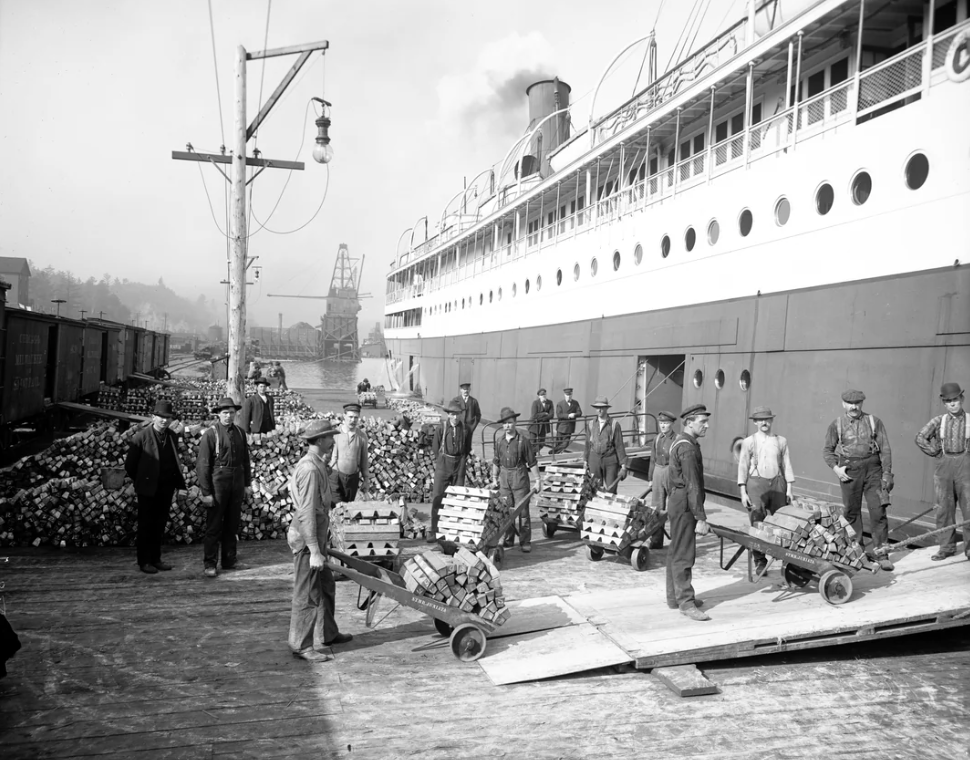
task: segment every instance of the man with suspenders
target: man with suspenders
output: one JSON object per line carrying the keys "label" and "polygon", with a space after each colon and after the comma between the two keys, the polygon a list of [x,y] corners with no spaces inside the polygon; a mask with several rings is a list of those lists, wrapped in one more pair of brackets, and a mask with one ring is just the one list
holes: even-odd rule
{"label": "man with suspenders", "polygon": [[618,423],[610,418],[608,412],[610,405],[606,396],[599,396],[591,405],[597,412],[598,418],[589,423],[584,457],[593,480],[599,483],[598,488],[616,494],[618,481],[627,478],[627,458],[621,430]]}
{"label": "man with suspenders", "polygon": [[452,400],[443,409],[449,417],[434,429],[432,448],[435,466],[430,532],[426,537],[427,542],[432,543],[437,540],[438,515],[447,486],[456,485],[465,465],[464,449],[465,443],[464,427],[457,417],[463,412],[456,400]]}

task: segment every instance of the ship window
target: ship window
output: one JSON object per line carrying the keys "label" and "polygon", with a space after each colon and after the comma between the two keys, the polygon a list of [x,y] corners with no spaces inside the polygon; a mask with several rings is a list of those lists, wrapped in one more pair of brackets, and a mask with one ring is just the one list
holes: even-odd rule
{"label": "ship window", "polygon": [[517,284],[513,282],[512,289],[512,294],[513,298],[516,297],[517,293]]}
{"label": "ship window", "polygon": [[782,197],[776,202],[775,209],[775,221],[778,226],[784,226],[789,221],[791,212],[790,203],[787,198]]}
{"label": "ship window", "polygon": [[526,278],[524,285],[524,290],[527,295],[530,291],[530,280]]}
{"label": "ship window", "polygon": [[832,64],[830,68],[830,87],[834,87],[847,79],[848,79],[849,63],[848,56]]}
{"label": "ship window", "polygon": [[637,244],[635,248],[634,254],[635,264],[638,265],[641,263],[643,255],[643,249],[641,244]]}
{"label": "ship window", "polygon": [[713,246],[718,242],[719,236],[719,223],[715,220],[711,220],[708,226],[708,243]]}
{"label": "ship window", "polygon": [[484,294],[480,293],[480,302],[479,300],[480,305],[483,305],[484,299],[483,295]]}
{"label": "ship window", "polygon": [[671,243],[670,239],[668,235],[664,235],[661,241],[661,253],[663,258],[665,258],[669,255]]}
{"label": "ship window", "polygon": [[461,307],[464,311],[465,307],[465,299],[463,298],[461,302]]}
{"label": "ship window", "polygon": [[740,375],[739,383],[740,389],[744,392],[748,391],[750,387],[750,381],[751,379],[749,370],[743,370]]}
{"label": "ship window", "polygon": [[724,371],[720,369],[716,372],[714,381],[716,389],[722,389],[724,385],[725,380],[725,376]]}
{"label": "ship window", "polygon": [[695,231],[692,227],[688,227],[685,236],[685,247],[688,252],[692,251],[696,243],[696,235]]}
{"label": "ship window", "polygon": [[573,277],[574,281],[578,281],[581,271],[579,263],[575,263],[573,270]]}
{"label": "ship window", "polygon": [[[598,270],[598,260],[594,257],[591,261],[590,265],[590,269],[591,277],[596,277]],[[577,272],[577,278],[578,276],[578,270]]]}
{"label": "ship window", "polygon": [[501,302],[502,298],[503,292],[501,287],[500,287],[497,292],[499,302],[500,300]]}
{"label": "ship window", "polygon": [[541,290],[542,283],[542,279],[540,274],[536,279],[536,287],[537,291]]}
{"label": "ship window", "polygon": [[905,168],[905,180],[908,188],[914,190],[921,188],[928,177],[929,166],[927,157],[922,153],[914,153],[907,161]]}
{"label": "ship window", "polygon": [[699,369],[694,372],[693,378],[693,384],[695,388],[700,388],[703,383],[703,372]]}
{"label": "ship window", "polygon": [[752,212],[748,209],[744,209],[739,216],[739,230],[742,237],[746,237],[751,231],[753,224],[753,217]]}
{"label": "ship window", "polygon": [[851,182],[851,197],[855,205],[863,205],[868,199],[872,190],[872,183],[871,176],[866,171],[859,171],[853,178]]}
{"label": "ship window", "polygon": [[492,303],[493,301],[493,291],[490,291],[489,298],[489,302]]}
{"label": "ship window", "polygon": [[613,253],[613,266],[615,272],[619,269],[621,261],[621,255],[618,250]]}
{"label": "ship window", "polygon": [[562,279],[562,270],[558,268],[556,278],[557,282],[557,286],[561,285]]}
{"label": "ship window", "polygon": [[816,206],[817,210],[820,215],[826,215],[832,209],[834,202],[834,191],[830,184],[823,183],[816,192]]}

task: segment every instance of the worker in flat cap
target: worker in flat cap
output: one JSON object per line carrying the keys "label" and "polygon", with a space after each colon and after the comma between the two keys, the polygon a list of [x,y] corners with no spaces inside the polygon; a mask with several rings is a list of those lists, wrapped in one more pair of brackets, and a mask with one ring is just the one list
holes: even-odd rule
{"label": "worker in flat cap", "polygon": [[[669,494],[668,472],[670,448],[678,435],[674,427],[677,418],[675,414],[668,411],[661,411],[656,414],[659,430],[654,442],[652,486],[652,505],[658,512],[666,513]],[[664,530],[659,530],[651,537],[649,548],[658,549],[663,547],[664,539]]]}
{"label": "worker in flat cap", "polygon": [[692,582],[692,570],[696,557],[696,536],[709,533],[705,509],[706,496],[702,455],[698,440],[707,434],[711,414],[702,403],[687,407],[680,413],[684,429],[670,447],[668,478],[670,489],[667,508],[670,525],[670,543],[667,556],[666,594],[668,606],[695,621],[705,621],[711,618],[700,609],[702,601],[696,598]]}
{"label": "worker in flat cap", "polygon": [[580,405],[573,397],[573,388],[567,386],[563,391],[563,399],[557,403],[555,415],[556,421],[556,441],[552,453],[560,453],[566,450],[570,443],[576,427],[576,420],[582,416],[582,410]]}
{"label": "worker in flat cap", "polygon": [[481,411],[478,401],[470,395],[471,382],[460,383],[460,394],[456,399],[461,409],[459,416],[465,435],[465,442],[463,454],[463,461],[457,479],[456,485],[463,486],[464,482],[467,459],[472,450],[474,433],[481,420]]}
{"label": "worker in flat cap", "polygon": [[268,377],[262,376],[255,381],[256,393],[244,400],[238,419],[239,426],[248,434],[260,434],[270,432],[276,428],[274,398],[267,393],[271,382]]}
{"label": "worker in flat cap", "polygon": [[[498,422],[502,424],[504,429],[495,443],[492,467],[493,486],[499,489],[500,497],[504,499],[513,507],[525,498],[526,503],[522,508],[517,519],[518,526],[513,525],[506,534],[504,541],[506,547],[513,546],[516,533],[519,535],[520,549],[527,553],[531,551],[531,517],[529,509],[530,493],[541,491],[541,475],[537,465],[533,446],[529,436],[517,430],[516,420],[520,415],[507,406],[501,410]],[[530,489],[529,471],[535,476],[535,487]]]}
{"label": "worker in flat cap", "polygon": [[217,561],[221,559],[222,570],[231,570],[237,565],[237,537],[244,497],[251,494],[252,471],[246,434],[234,421],[236,413],[240,408],[230,397],[223,397],[211,411],[218,416],[216,422],[202,434],[200,441],[196,466],[198,482],[206,509],[206,525],[204,541],[204,575],[213,578],[217,576]]}
{"label": "worker in flat cap", "polygon": [[864,547],[862,503],[864,497],[868,507],[872,544],[869,556],[876,560],[882,569],[889,571],[895,569],[888,556],[888,522],[886,508],[893,485],[891,448],[885,426],[879,418],[861,411],[866,394],[858,390],[846,390],[842,395],[843,414],[828,426],[823,447],[823,459],[839,478],[845,518],[850,522],[860,546]]}
{"label": "worker in flat cap", "polygon": [[550,429],[550,421],[553,417],[554,408],[551,400],[546,398],[546,388],[538,388],[537,397],[532,403],[530,417],[531,423],[529,430],[537,456],[545,444],[545,441]]}
{"label": "worker in flat cap", "polygon": [[332,659],[329,654],[319,651],[326,646],[345,643],[352,639],[351,634],[341,634],[335,620],[335,581],[326,559],[329,530],[330,510],[333,505],[328,466],[334,438],[338,431],[329,420],[313,420],[300,435],[308,444],[308,450],[295,466],[289,478],[289,493],[294,502],[293,517],[287,532],[287,541],[294,558],[294,584],[288,642],[293,655],[309,661],[320,662]]}
{"label": "worker in flat cap", "polygon": [[[757,406],[748,418],[755,424],[756,432],[742,440],[738,462],[738,482],[742,504],[748,512],[749,520],[753,526],[793,500],[792,490],[794,479],[787,439],[772,432],[774,414],[768,406]],[[762,576],[767,566],[766,556],[760,551],[752,550],[757,574]]]}
{"label": "worker in flat cap", "polygon": [[598,489],[616,493],[619,480],[625,479],[627,475],[627,457],[619,422],[611,419],[608,412],[610,405],[606,396],[598,396],[591,405],[597,412],[597,418],[588,424],[588,432],[584,454],[587,465],[594,482],[598,483]]}
{"label": "worker in flat cap", "polygon": [[360,420],[361,407],[359,403],[352,402],[344,405],[344,418],[339,430],[334,439],[334,444],[329,463],[331,487],[335,500],[340,503],[354,502],[359,489],[367,490],[369,483],[368,450],[368,440]]}
{"label": "worker in flat cap", "polygon": [[443,407],[448,417],[435,427],[432,440],[432,453],[434,460],[434,479],[431,515],[431,527],[426,539],[430,544],[437,540],[439,512],[447,486],[457,485],[459,474],[465,465],[463,452],[465,439],[463,425],[459,419],[462,409],[455,398]]}
{"label": "worker in flat cap", "polygon": [[[946,382],[940,388],[940,399],[945,409],[944,413],[933,418],[916,435],[916,444],[925,454],[936,459],[934,479],[936,524],[937,529],[954,528],[939,535],[939,551],[930,558],[936,562],[956,554],[956,508],[959,504],[963,522],[970,520],[970,428],[964,408],[964,392],[958,383]],[[970,526],[965,525],[961,530],[964,542],[964,554],[970,560]]]}

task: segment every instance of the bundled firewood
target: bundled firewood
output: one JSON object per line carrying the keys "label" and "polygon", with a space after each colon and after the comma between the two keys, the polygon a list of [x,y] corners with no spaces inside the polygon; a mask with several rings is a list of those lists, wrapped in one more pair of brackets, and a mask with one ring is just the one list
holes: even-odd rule
{"label": "bundled firewood", "polygon": [[439,513],[437,538],[469,546],[476,550],[497,544],[499,536],[499,527],[508,519],[512,506],[507,499],[500,498],[498,490],[457,486],[449,486],[446,490]]}
{"label": "bundled firewood", "polygon": [[858,569],[863,568],[866,564],[864,549],[858,544],[856,533],[838,505],[801,498],[790,505],[784,507],[747,529],[748,533],[780,546],[806,555]]}
{"label": "bundled firewood", "polygon": [[400,553],[399,542],[402,530],[400,505],[391,504],[384,502],[357,502],[340,504],[331,511],[331,519],[330,530],[332,547],[349,555],[365,558],[394,558]]}
{"label": "bundled firewood", "polygon": [[409,591],[415,594],[428,597],[478,616],[497,625],[504,623],[511,615],[505,603],[498,570],[480,551],[476,553],[461,547],[453,557],[447,557],[437,552],[429,551],[414,556],[405,563],[402,569],[402,576]]}
{"label": "bundled firewood", "polygon": [[570,527],[581,528],[584,509],[593,492],[592,485],[588,470],[584,462],[570,465],[554,463],[541,465],[543,486],[536,500],[540,515],[544,519]]}
{"label": "bundled firewood", "polygon": [[664,518],[660,516],[659,512],[637,498],[598,491],[586,504],[582,523],[581,538],[592,544],[597,544],[612,551],[622,551],[635,541],[643,541],[662,527]]}

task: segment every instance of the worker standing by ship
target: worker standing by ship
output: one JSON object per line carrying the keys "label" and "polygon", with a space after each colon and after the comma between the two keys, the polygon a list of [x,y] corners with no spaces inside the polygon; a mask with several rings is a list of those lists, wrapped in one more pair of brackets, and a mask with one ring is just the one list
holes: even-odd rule
{"label": "worker standing by ship", "polygon": [[268,433],[276,428],[275,416],[274,399],[267,394],[270,386],[270,380],[266,377],[260,377],[256,382],[257,394],[247,397],[243,403],[238,424],[246,434]]}
{"label": "worker standing by ship", "polygon": [[549,422],[552,418],[554,409],[551,401],[546,398],[546,388],[538,388],[537,397],[532,403],[530,421],[531,419],[530,432],[537,456],[545,444],[545,440],[550,428]]}
{"label": "worker standing by ship", "polygon": [[[492,471],[493,480],[500,492],[500,497],[506,500],[513,509],[522,499],[530,499],[529,469],[536,478],[534,490],[537,494],[541,489],[541,478],[536,461],[533,447],[530,438],[517,430],[515,421],[520,415],[507,406],[501,410],[499,422],[503,424],[504,433],[495,444]],[[505,547],[514,546],[515,535],[518,531],[521,551],[527,553],[531,551],[531,517],[527,500],[517,519],[518,530],[515,525],[511,526],[504,539]]]}
{"label": "worker standing by ship", "polygon": [[334,446],[329,463],[331,488],[335,500],[341,503],[353,502],[360,488],[367,489],[369,478],[368,455],[368,443],[366,435],[360,424],[361,405],[353,402],[344,405],[344,421],[334,439]]}
{"label": "worker standing by ship", "polygon": [[463,458],[458,479],[455,485],[464,486],[467,458],[472,450],[474,432],[481,420],[481,411],[478,401],[470,395],[470,383],[460,383],[460,396],[455,399],[462,411],[460,417],[465,435],[465,444],[463,452]]}
{"label": "worker standing by ship", "polygon": [[438,515],[446,488],[457,483],[460,474],[463,474],[464,460],[463,451],[465,439],[463,427],[458,419],[461,409],[454,399],[443,408],[449,417],[434,429],[432,444],[432,452],[435,464],[430,533],[426,538],[429,543],[435,542],[437,538]]}
{"label": "worker standing by ship", "polygon": [[606,396],[598,396],[591,405],[597,412],[597,419],[590,423],[584,455],[585,460],[594,482],[598,482],[598,488],[616,494],[618,481],[627,478],[627,456],[619,423],[611,419],[608,413],[610,405]]}
{"label": "worker standing by ship", "polygon": [[[659,512],[666,513],[669,496],[669,490],[668,471],[670,447],[677,438],[677,434],[673,427],[677,417],[672,413],[667,411],[660,411],[657,415],[659,433],[655,439],[653,456],[654,466],[652,481],[652,506]],[[664,530],[658,530],[651,538],[649,548],[654,549],[662,548],[664,541]]]}
{"label": "worker standing by ship", "polygon": [[[769,406],[760,406],[755,408],[750,417],[757,427],[757,432],[743,440],[738,463],[738,481],[742,504],[747,509],[750,523],[763,521],[767,515],[771,515],[791,501],[794,478],[787,441],[784,437],[771,433],[774,416]],[[763,574],[767,565],[765,553],[752,549],[757,575]]]}
{"label": "worker standing by ship", "polygon": [[[956,509],[958,504],[964,521],[970,520],[970,427],[967,423],[967,416],[963,408],[964,398],[963,390],[958,383],[946,383],[941,386],[940,397],[947,412],[930,420],[916,436],[916,444],[926,454],[937,459],[934,481],[936,501],[936,529],[953,526],[952,530],[940,534],[938,552],[930,558],[936,562],[956,554]],[[962,528],[965,555],[970,559],[970,525]]]}
{"label": "worker standing by ship", "polygon": [[683,615],[698,621],[710,620],[709,616],[698,608],[702,602],[696,598],[692,584],[692,570],[696,557],[696,535],[704,536],[709,532],[704,505],[706,497],[703,469],[703,459],[698,439],[706,435],[709,425],[710,414],[704,405],[698,404],[687,408],[680,414],[683,421],[683,431],[671,445],[668,478],[670,489],[668,512],[670,523],[670,543],[667,556],[666,593],[668,608],[679,609]]}
{"label": "worker standing by ship", "polygon": [[579,403],[572,398],[573,388],[563,388],[564,399],[556,404],[556,439],[553,453],[560,453],[566,450],[575,431],[576,419],[583,415]]}
{"label": "worker standing by ship", "polygon": [[872,556],[883,570],[892,571],[894,567],[888,556],[888,523],[884,493],[887,497],[893,487],[892,458],[888,435],[882,421],[873,415],[865,415],[861,409],[866,395],[860,390],[847,390],[841,395],[844,414],[832,422],[827,429],[822,457],[839,479],[846,519],[851,523],[860,546],[864,547],[862,501],[864,496],[868,506],[872,539]]}

